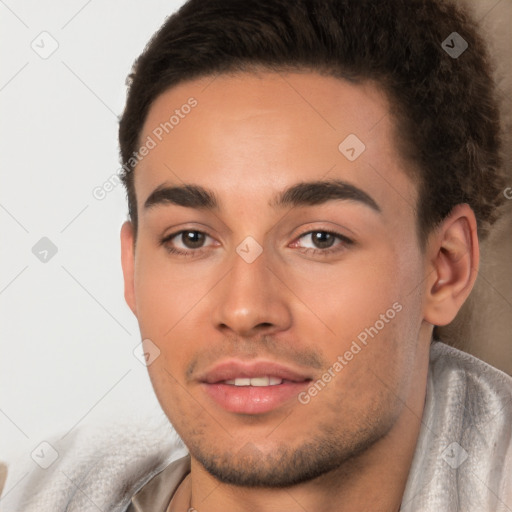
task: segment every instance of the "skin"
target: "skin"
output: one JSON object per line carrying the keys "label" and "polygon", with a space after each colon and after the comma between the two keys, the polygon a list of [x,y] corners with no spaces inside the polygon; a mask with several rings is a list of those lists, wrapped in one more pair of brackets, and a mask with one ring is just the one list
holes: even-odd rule
{"label": "skin", "polygon": [[[181,84],[165,92],[152,104],[140,141],[192,96],[199,104],[137,166],[134,179],[139,212],[136,245],[132,223],[126,221],[121,230],[122,258],[126,301],[138,319],[142,336],[157,345],[161,354],[147,369],[162,408],[191,452],[191,471],[170,509],[186,510],[190,505],[200,512],[235,510],[397,511],[400,505],[419,432],[425,397],[430,340],[433,326],[451,322],[472,288],[479,264],[475,217],[468,205],[459,205],[429,237],[422,253],[416,233],[417,188],[397,150],[396,131],[389,103],[375,83],[355,84],[309,72],[284,74],[265,72],[207,77]],[[205,394],[196,377],[210,365],[233,355],[245,360],[263,358],[289,365],[318,379],[344,354],[362,331],[371,326],[397,302],[403,307],[307,405],[293,398],[269,413],[251,415],[227,412]],[[379,205],[380,213],[357,201],[333,200],[314,206],[273,208],[267,204],[274,195],[297,182],[339,178],[365,191]],[[199,184],[214,191],[221,207],[213,212],[167,204],[145,209],[143,204],[157,186]],[[179,235],[166,245],[196,253],[186,256],[171,254],[159,242],[164,236],[187,229],[207,233],[202,249],[188,248]],[[324,246],[318,246],[307,232],[332,230],[354,241],[349,245],[336,238],[337,251],[323,256]],[[364,142],[366,150],[352,163],[337,148],[351,132]],[[235,250],[248,235],[254,238],[264,251],[249,264]],[[292,474],[296,483],[279,488],[275,483],[285,484]],[[257,481],[265,483],[257,487],[239,484]],[[314,468],[308,478],[305,467]]]}

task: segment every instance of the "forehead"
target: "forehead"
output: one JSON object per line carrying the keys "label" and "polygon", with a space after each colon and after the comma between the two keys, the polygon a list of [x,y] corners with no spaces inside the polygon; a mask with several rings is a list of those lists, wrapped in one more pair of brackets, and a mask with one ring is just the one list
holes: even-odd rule
{"label": "forehead", "polygon": [[149,143],[152,147],[140,161],[135,172],[135,184],[140,212],[143,202],[155,188],[163,184],[197,183],[218,192],[221,202],[236,197],[246,197],[256,201],[264,196],[266,208],[270,196],[294,183],[329,178],[342,179],[368,191],[385,203],[395,196],[395,208],[398,202],[411,206],[415,204],[416,188],[403,171],[404,165],[397,151],[395,128],[386,95],[373,83],[354,84],[347,81],[314,73],[281,73],[263,72],[211,76],[184,83],[170,89],[158,97],[151,107],[141,133],[140,144]]}

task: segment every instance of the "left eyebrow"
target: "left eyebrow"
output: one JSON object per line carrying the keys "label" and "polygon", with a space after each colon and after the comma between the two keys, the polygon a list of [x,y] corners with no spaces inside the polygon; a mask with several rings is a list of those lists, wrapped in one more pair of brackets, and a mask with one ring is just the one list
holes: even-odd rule
{"label": "left eyebrow", "polygon": [[[269,206],[275,209],[289,206],[300,207],[318,205],[333,200],[355,201],[365,205],[381,214],[381,209],[374,199],[364,191],[357,187],[341,180],[323,180],[325,181],[302,182],[295,184],[274,196],[269,202]],[[219,203],[213,191],[198,185],[188,184],[177,186],[166,186],[162,184],[151,193],[143,205],[145,209],[164,204],[171,204],[191,208],[209,210],[219,209]]]}
{"label": "left eyebrow", "polygon": [[274,208],[278,207],[293,206],[308,206],[321,204],[331,200],[337,200],[356,201],[365,205],[377,212],[382,213],[381,209],[374,199],[364,191],[357,187],[351,184],[341,180],[323,180],[325,181],[304,182],[298,183],[283,191],[270,201],[269,205]]}

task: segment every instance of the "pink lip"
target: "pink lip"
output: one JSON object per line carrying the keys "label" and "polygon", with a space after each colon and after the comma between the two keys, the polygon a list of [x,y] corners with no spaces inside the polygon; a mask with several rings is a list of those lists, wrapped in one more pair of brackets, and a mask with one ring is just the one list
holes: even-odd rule
{"label": "pink lip", "polygon": [[[228,412],[244,414],[259,414],[271,411],[279,407],[305,389],[311,380],[311,376],[297,370],[269,361],[246,362],[238,360],[228,360],[216,365],[201,375],[198,380],[206,393],[220,406]],[[280,378],[284,381],[280,384],[265,386],[236,386],[227,384],[224,382],[238,378],[251,378],[265,376]]]}
{"label": "pink lip", "polygon": [[228,360],[217,364],[203,373],[199,375],[198,380],[205,383],[210,384],[216,383],[237,378],[252,378],[260,376],[272,376],[286,380],[296,382],[300,382],[311,379],[311,375],[290,368],[271,361],[262,360],[250,362],[238,360]]}

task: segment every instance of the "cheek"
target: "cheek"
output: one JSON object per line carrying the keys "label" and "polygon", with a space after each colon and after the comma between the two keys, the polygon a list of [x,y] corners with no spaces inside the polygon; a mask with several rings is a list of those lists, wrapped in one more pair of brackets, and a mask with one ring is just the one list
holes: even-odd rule
{"label": "cheek", "polygon": [[398,250],[385,246],[366,254],[362,252],[345,265],[330,268],[325,274],[310,273],[296,282],[296,292],[299,297],[308,297],[307,304],[309,310],[315,312],[315,317],[309,314],[296,317],[301,332],[315,342],[324,359],[333,365],[341,355],[343,370],[337,374],[344,376],[336,380],[344,388],[353,386],[361,392],[369,387],[377,390],[380,386],[379,376],[394,388],[399,387],[402,377],[409,373],[421,324],[421,296],[417,282],[421,282],[420,263],[414,249]]}
{"label": "cheek", "polygon": [[160,338],[167,338],[181,323],[189,314],[208,290],[208,281],[196,273],[192,274],[184,272],[178,267],[170,265],[163,250],[147,249],[140,247],[135,266],[135,278],[134,283],[137,307],[137,316],[142,336]]}
{"label": "cheek", "polygon": [[162,353],[161,357],[148,367],[149,376],[156,396],[162,409],[180,435],[185,435],[192,432],[205,422],[203,417],[205,408],[200,401],[192,397],[192,394],[185,389],[186,384],[178,375],[179,373],[180,363],[175,356],[170,360],[169,353]]}
{"label": "cheek", "polygon": [[[408,313],[406,307],[394,302],[395,307],[384,309],[384,320],[362,311],[357,321],[354,315],[344,315],[337,324],[339,335],[332,343],[323,345],[323,354],[329,365],[319,379],[313,383],[308,391],[311,397],[318,394],[318,398],[311,398],[311,411],[322,415],[323,421],[329,423],[329,419],[334,422],[339,411],[343,411],[343,423],[347,429],[364,428],[377,422],[384,424],[393,424],[407,399],[411,376],[414,368],[415,342],[409,322],[405,317]],[[361,318],[371,318],[366,324]]]}
{"label": "cheek", "polygon": [[[373,325],[392,308],[394,303],[402,300],[402,294],[406,277],[401,275],[401,270],[393,254],[384,251],[368,253],[355,254],[337,265],[298,270],[289,274],[289,280],[293,285],[294,291],[308,309],[307,314],[296,317],[297,321],[304,324],[303,328],[316,330],[320,328],[334,340],[345,340],[354,339],[362,330]],[[391,310],[388,316],[394,316],[395,311]]]}

